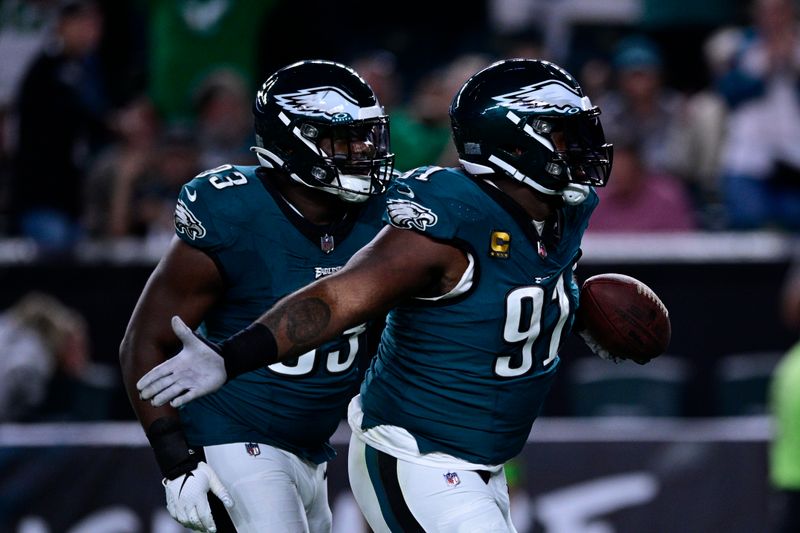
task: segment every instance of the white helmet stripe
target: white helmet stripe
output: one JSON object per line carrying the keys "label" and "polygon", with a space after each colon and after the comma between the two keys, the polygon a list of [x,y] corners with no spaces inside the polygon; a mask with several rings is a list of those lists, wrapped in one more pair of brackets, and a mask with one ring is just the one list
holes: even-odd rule
{"label": "white helmet stripe", "polygon": [[503,169],[510,177],[527,185],[545,194],[552,195],[560,195],[562,192],[544,187],[543,186],[522,173],[511,165],[494,155],[491,155],[488,160]]}
{"label": "white helmet stripe", "polygon": [[[555,151],[555,148],[551,141],[537,133],[532,129],[530,125],[526,124],[523,128],[523,131],[551,151]],[[510,120],[515,124],[518,125],[521,120],[522,119],[513,113],[514,112],[509,111],[506,116]]]}
{"label": "white helmet stripe", "polygon": [[266,154],[272,159],[281,165],[281,166],[284,165],[284,161],[278,156],[274,153],[266,149],[263,149]]}
{"label": "white helmet stripe", "polygon": [[[560,192],[548,189],[543,187],[526,176],[517,172],[515,178],[537,190],[548,195],[561,195],[569,205],[578,205],[588,198],[590,191],[590,187],[585,185],[569,184]],[[460,159],[459,160],[464,167],[471,175],[491,174],[496,172],[492,168]],[[507,166],[502,160],[495,158],[494,163],[503,168]],[[495,156],[490,156],[490,161]],[[523,177],[520,180],[519,176]]]}
{"label": "white helmet stripe", "polygon": [[295,127],[292,131],[293,135],[294,135],[301,141],[305,144],[316,154],[323,157],[327,157],[327,154],[322,151],[317,145],[313,143],[302,135],[299,128]]}
{"label": "white helmet stripe", "polygon": [[554,152],[555,148],[551,141],[537,133],[531,128],[531,126],[526,124],[523,128],[523,131],[536,140],[552,152]]}
{"label": "white helmet stripe", "polygon": [[384,108],[380,105],[377,105],[369,107],[363,108],[359,108],[358,115],[357,119],[361,120],[382,117],[385,113]]}
{"label": "white helmet stripe", "polygon": [[495,170],[490,167],[471,162],[463,159],[459,159],[459,161],[468,172],[473,175],[490,174],[495,173]]}
{"label": "white helmet stripe", "polygon": [[262,166],[269,168],[274,168],[273,163],[277,163],[278,167],[282,167],[284,165],[284,161],[278,156],[272,152],[267,149],[258,146],[254,146],[250,149],[256,153],[258,159]]}

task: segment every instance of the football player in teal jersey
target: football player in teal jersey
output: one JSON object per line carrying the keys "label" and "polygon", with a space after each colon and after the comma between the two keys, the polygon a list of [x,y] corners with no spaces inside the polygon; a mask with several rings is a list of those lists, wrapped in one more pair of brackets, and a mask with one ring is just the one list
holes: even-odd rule
{"label": "football player in teal jersey", "polygon": [[551,62],[529,59],[502,60],[473,75],[455,96],[450,109],[453,137],[462,163],[459,168],[422,167],[395,180],[387,194],[384,229],[341,270],[286,297],[246,329],[215,345],[197,336],[173,319],[184,347],[178,355],[147,373],[137,384],[143,398],[157,405],[185,405],[235,378],[242,370],[282,361],[389,309],[379,348],[358,394],[349,404],[350,440],[349,469],[351,489],[374,531],[407,532],[514,531],[502,465],[521,451],[558,368],[560,343],[573,327],[579,292],[573,272],[581,255],[581,240],[597,202],[594,187],[605,186],[611,169],[612,149],[605,139],[599,114],[572,75]]}
{"label": "football player in teal jersey", "polygon": [[[394,171],[389,142],[388,118],[369,85],[347,65],[312,59],[289,65],[270,76],[259,90],[254,103],[257,166],[224,165],[201,173],[182,187],[175,212],[176,237],[148,281],[131,318],[120,349],[121,364],[132,405],[147,434],[164,477],[169,514],[185,526],[206,531],[272,532],[325,532],[331,529],[325,466],[335,454],[328,441],[346,414],[347,403],[358,391],[361,375],[356,364],[367,348],[367,319],[276,364],[230,371],[237,375],[216,392],[178,410],[167,405],[155,408],[140,399],[134,384],[146,371],[176,353],[181,345],[169,322],[177,314],[212,342],[219,342],[251,323],[266,309],[291,292],[337,271],[380,230],[386,188]],[[210,508],[206,493],[216,494]]]}

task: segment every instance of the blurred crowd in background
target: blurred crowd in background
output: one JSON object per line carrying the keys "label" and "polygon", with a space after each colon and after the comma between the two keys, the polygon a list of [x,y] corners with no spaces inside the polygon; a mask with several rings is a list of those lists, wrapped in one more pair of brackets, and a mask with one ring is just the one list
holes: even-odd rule
{"label": "blurred crowd in background", "polygon": [[[800,238],[800,1],[790,0],[409,0],[387,3],[345,0],[0,0],[0,240],[21,238],[36,244],[37,258],[64,258],[82,243],[142,242],[157,254],[174,235],[173,212],[180,187],[199,172],[224,164],[256,165],[251,106],[259,84],[274,70],[298,60],[316,58],[346,62],[366,78],[388,111],[397,169],[405,171],[424,164],[458,165],[450,136],[449,105],[455,92],[469,76],[501,57],[549,58],[575,74],[592,101],[600,107],[607,139],[614,144],[614,169],[586,234],[736,232],[766,230]],[[134,417],[120,386],[115,353],[97,355],[87,319],[73,305],[45,292],[28,290],[0,313],[0,422],[91,420]],[[772,487],[787,493],[787,509],[800,502],[800,459],[797,455],[800,365],[799,343],[783,356],[768,394],[777,429],[770,466]],[[800,335],[800,264],[798,260],[781,288],[780,316],[788,331]]]}
{"label": "blurred crowd in background", "polygon": [[363,1],[313,2],[217,0],[131,0],[100,2],[85,0],[1,0],[0,15],[0,236],[33,238],[42,250],[63,253],[83,239],[142,238],[159,245],[171,237],[174,202],[180,186],[200,171],[226,163],[253,165],[251,104],[258,85],[272,70],[303,58],[333,59],[351,64],[372,84],[390,114],[393,145],[400,171],[425,163],[458,164],[449,137],[448,105],[465,78],[499,57],[537,57],[551,59],[576,73],[588,96],[601,107],[607,136],[616,147],[613,173],[589,232],[675,232],[772,229],[788,233],[800,231],[800,91],[800,33],[794,0],[706,1],[700,11],[687,1],[663,2],[640,0],[634,18],[622,22],[585,19],[559,41],[553,41],[554,9],[573,0],[471,0],[464,2],[406,2],[378,17]]}
{"label": "blurred crowd in background", "polygon": [[[179,188],[199,172],[228,163],[254,166],[252,104],[258,85],[274,70],[303,58],[333,59],[350,64],[372,85],[389,114],[397,169],[408,170],[423,164],[458,165],[450,138],[449,105],[455,92],[469,76],[500,57],[549,58],[576,74],[592,101],[601,107],[606,136],[615,146],[613,172],[587,233],[700,232],[770,230],[793,237],[800,234],[800,11],[794,0],[603,0],[466,0],[458,2],[405,1],[376,16],[374,3],[271,0],[0,0],[0,239],[23,238],[36,243],[41,257],[66,257],[80,243],[137,240],[161,251],[174,234],[173,213]],[[25,388],[3,387],[10,397],[0,400],[0,420],[36,418],[33,412],[3,413],[4,405],[47,405],[51,414],[68,407],[82,418],[103,417],[85,410],[102,404],[97,395],[111,378],[92,366],[84,319],[61,303],[35,291],[22,297],[0,319],[0,333],[36,355],[9,361],[0,374]],[[80,392],[77,406],[44,392],[41,383],[57,379]],[[793,332],[797,319],[786,321]]]}

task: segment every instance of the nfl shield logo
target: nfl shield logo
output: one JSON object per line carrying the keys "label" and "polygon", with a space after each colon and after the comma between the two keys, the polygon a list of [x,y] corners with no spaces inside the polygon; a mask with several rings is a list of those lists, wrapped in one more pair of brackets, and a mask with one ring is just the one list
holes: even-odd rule
{"label": "nfl shield logo", "polygon": [[331,253],[334,249],[335,244],[334,243],[334,237],[330,235],[326,234],[320,238],[320,246],[322,251],[327,254]]}
{"label": "nfl shield logo", "polygon": [[445,479],[447,486],[454,487],[460,485],[460,480],[458,474],[454,472],[449,472],[442,475]]}
{"label": "nfl shield logo", "polygon": [[248,454],[255,457],[256,456],[260,455],[260,449],[258,443],[245,443],[245,446]]}

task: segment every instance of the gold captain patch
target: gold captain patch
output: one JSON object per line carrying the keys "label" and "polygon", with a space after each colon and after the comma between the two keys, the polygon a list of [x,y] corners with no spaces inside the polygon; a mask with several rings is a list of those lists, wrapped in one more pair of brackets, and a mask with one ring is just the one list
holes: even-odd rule
{"label": "gold captain patch", "polygon": [[509,258],[510,242],[511,238],[509,233],[502,231],[493,231],[491,235],[489,255],[492,257],[503,258]]}

